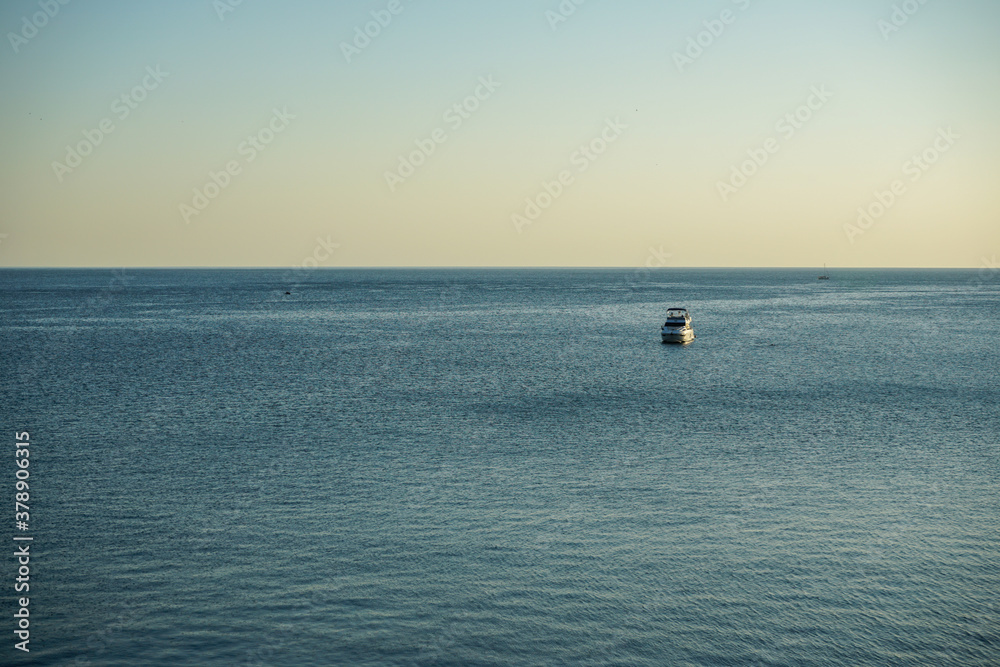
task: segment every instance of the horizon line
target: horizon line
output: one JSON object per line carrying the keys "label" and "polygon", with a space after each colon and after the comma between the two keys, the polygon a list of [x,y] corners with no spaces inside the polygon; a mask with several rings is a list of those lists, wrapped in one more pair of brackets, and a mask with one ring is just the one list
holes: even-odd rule
{"label": "horizon line", "polygon": [[129,266],[109,265],[86,265],[82,266],[0,266],[0,270],[288,270],[310,273],[316,271],[351,270],[499,270],[625,270],[638,271],[715,269],[736,270],[836,270],[840,271],[863,270],[977,270],[982,266],[848,266],[844,267],[792,266],[736,266],[714,265],[690,266],[594,266],[574,265],[570,266],[552,265],[345,265],[306,267],[294,265],[138,265]]}

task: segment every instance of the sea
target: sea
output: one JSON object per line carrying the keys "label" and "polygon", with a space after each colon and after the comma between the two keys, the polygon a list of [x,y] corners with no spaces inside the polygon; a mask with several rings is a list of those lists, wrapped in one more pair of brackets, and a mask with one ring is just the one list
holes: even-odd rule
{"label": "sea", "polygon": [[[831,269],[826,281],[813,269],[664,269],[0,270],[0,421],[6,441],[0,479],[7,505],[0,657],[3,665],[571,665],[764,666],[878,665],[997,666],[1000,657],[1000,271]],[[663,345],[658,334],[668,307],[689,308],[697,338],[688,345]],[[18,469],[27,473],[29,517],[19,526],[13,502]],[[17,648],[21,598],[28,598],[30,653]],[[15,592],[22,546],[30,544],[29,592]],[[27,431],[29,467],[16,466],[16,435]]]}

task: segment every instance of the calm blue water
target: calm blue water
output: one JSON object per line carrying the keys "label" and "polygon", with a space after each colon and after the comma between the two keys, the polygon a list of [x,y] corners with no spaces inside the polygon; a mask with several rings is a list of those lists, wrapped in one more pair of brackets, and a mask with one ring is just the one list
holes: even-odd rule
{"label": "calm blue water", "polygon": [[[9,613],[0,659],[5,664],[182,665],[1000,665],[1000,277],[960,271],[834,271],[830,282],[816,281],[816,271],[663,269],[647,275],[611,270],[316,271],[291,280],[283,270],[1,271],[2,422],[9,443],[4,486],[13,486],[13,430],[31,431],[32,564],[30,657],[14,650]],[[698,339],[688,346],[661,346],[657,331],[668,306],[689,307]],[[2,578],[13,581],[14,558],[6,558]]]}

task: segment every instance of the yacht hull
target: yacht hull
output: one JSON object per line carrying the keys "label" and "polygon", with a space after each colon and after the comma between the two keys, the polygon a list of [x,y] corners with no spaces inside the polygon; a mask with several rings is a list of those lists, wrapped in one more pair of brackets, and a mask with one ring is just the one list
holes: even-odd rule
{"label": "yacht hull", "polygon": [[664,328],[661,332],[661,338],[663,343],[685,343],[693,341],[695,337],[693,330],[694,329],[688,328],[681,330],[672,330]]}

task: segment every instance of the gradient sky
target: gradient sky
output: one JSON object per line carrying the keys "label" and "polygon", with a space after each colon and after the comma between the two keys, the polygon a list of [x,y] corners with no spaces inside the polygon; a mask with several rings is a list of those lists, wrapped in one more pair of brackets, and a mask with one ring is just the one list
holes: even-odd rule
{"label": "gradient sky", "polygon": [[[851,266],[978,267],[1000,251],[1000,2],[989,0],[692,1],[574,0],[398,0],[401,11],[347,62],[343,47],[393,1],[177,0],[163,1],[7,0],[0,5],[0,90],[0,266],[290,266],[315,263],[321,266]],[[392,190],[385,175],[435,135],[446,139]],[[718,187],[742,166],[753,174],[723,198]],[[190,215],[213,173],[225,184]],[[681,67],[675,57],[700,38],[705,47]],[[467,119],[448,111],[478,90]],[[858,207],[882,214],[858,225]],[[916,168],[912,156],[926,153],[935,163]],[[532,221],[527,199],[547,206]],[[245,141],[272,139],[259,152]],[[83,144],[78,164],[66,154]],[[798,129],[781,119],[799,113]],[[604,151],[585,158],[581,145]]]}

